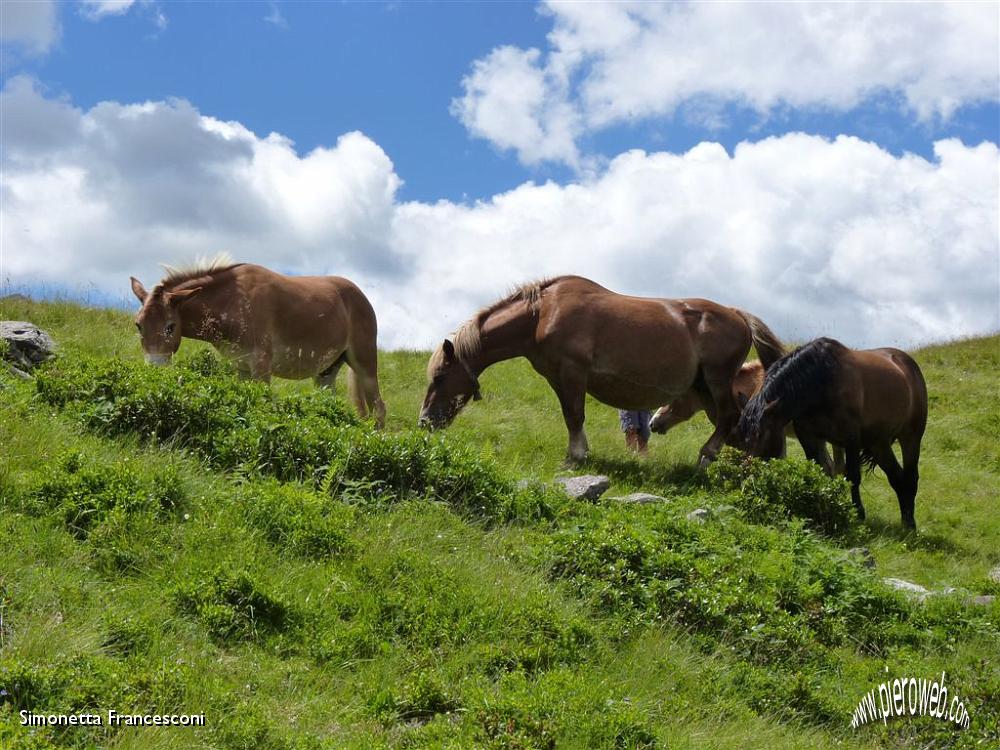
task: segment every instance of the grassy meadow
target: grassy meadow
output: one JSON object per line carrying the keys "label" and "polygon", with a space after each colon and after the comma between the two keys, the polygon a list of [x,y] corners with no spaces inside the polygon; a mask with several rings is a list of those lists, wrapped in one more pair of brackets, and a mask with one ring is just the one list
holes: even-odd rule
{"label": "grassy meadow", "polygon": [[[917,535],[903,534],[896,499],[880,471],[863,481],[867,522],[853,520],[842,481],[827,481],[790,445],[790,461],[750,467],[731,454],[706,476],[694,469],[699,448],[711,429],[703,415],[651,441],[648,460],[626,454],[615,409],[589,402],[586,426],[593,456],[579,472],[608,474],[613,486],[599,503],[571,502],[547,486],[561,470],[567,439],[555,395],[523,360],[501,363],[481,375],[483,400],[469,405],[447,432],[430,436],[415,430],[428,352],[383,352],[379,377],[388,412],[386,431],[377,435],[309,382],[276,381],[272,388],[236,381],[195,342],[184,341],[181,362],[167,369],[146,368],[129,314],[65,302],[0,301],[0,319],[30,320],[54,335],[62,354],[32,382],[0,377],[0,748],[308,748],[975,748],[1000,746],[1000,604],[970,606],[968,596],[1000,593],[986,574],[1000,562],[1000,336],[955,342],[916,351],[932,400],[916,505]],[[851,713],[864,694],[891,677],[938,677],[943,670],[972,717],[965,731],[926,716],[850,729]],[[201,728],[24,728],[17,711],[80,712],[111,709],[121,712],[205,713]],[[880,583],[884,575],[957,592],[916,602]],[[667,497],[664,504],[632,507],[609,499],[639,489]],[[685,517],[698,506],[715,510],[716,518],[700,526]],[[865,569],[846,550],[869,547],[876,571]]]}

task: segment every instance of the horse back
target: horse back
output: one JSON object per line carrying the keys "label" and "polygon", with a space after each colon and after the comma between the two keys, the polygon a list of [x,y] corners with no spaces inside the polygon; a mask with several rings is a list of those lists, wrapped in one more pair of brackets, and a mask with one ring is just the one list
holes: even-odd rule
{"label": "horse back", "polygon": [[346,278],[335,276],[287,276],[253,264],[243,264],[234,269],[231,281],[221,286],[213,296],[220,313],[225,313],[238,324],[236,328],[252,334],[255,342],[240,342],[252,346],[264,337],[291,347],[343,348],[345,337],[351,328],[363,327],[375,334],[375,314],[368,300],[357,286]]}

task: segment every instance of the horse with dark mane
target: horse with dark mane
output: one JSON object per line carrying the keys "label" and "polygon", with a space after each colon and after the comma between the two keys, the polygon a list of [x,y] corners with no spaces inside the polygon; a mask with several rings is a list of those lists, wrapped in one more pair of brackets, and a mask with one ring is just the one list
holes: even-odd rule
{"label": "horse with dark mane", "polygon": [[184,337],[207,341],[233,360],[241,375],[269,382],[271,375],[292,379],[313,378],[319,387],[332,387],[343,363],[350,367],[349,389],[356,408],[363,417],[371,412],[379,426],[383,426],[386,408],[379,394],[377,375],[377,323],[373,308],[361,290],[349,280],[335,276],[289,277],[252,264],[234,263],[226,255],[185,268],[166,267],[167,275],[149,292],[136,278],[131,278],[132,291],[143,305],[135,319],[148,363],[167,365]]}
{"label": "horse with dark mane", "polygon": [[[861,463],[882,468],[898,498],[903,526],[915,530],[914,503],[917,491],[920,444],[926,426],[928,403],[925,381],[916,362],[905,352],[892,348],[853,351],[834,339],[818,338],[782,358],[767,371],[762,389],[747,403],[737,428],[751,454],[770,458],[777,455],[777,441],[790,421],[807,455],[815,460],[824,441],[845,448],[846,477],[851,484],[852,500],[862,520],[866,516],[860,495]],[[897,460],[892,447],[898,440],[902,455],[902,467]]]}
{"label": "horse with dark mane", "polygon": [[712,401],[717,418],[716,429],[701,450],[701,463],[712,460],[738,421],[739,411],[731,384],[753,343],[765,365],[777,360],[784,352],[781,342],[756,316],[703,299],[654,299],[620,295],[579,276],[562,276],[522,286],[509,295],[480,311],[434,352],[428,364],[428,387],[418,421],[425,427],[445,428],[471,399],[480,399],[479,373],[496,362],[522,356],[546,379],[558,396],[569,435],[568,461],[582,461],[589,450],[583,427],[585,396],[589,394],[612,407],[630,410],[651,410],[694,389]]}
{"label": "horse with dark mane", "polygon": [[[649,426],[652,433],[665,434],[674,427],[689,420],[701,411],[705,411],[710,421],[715,424],[714,410],[711,403],[703,400],[697,391],[693,390],[683,396],[666,405],[660,407],[652,416]],[[741,410],[749,401],[763,386],[765,371],[764,364],[757,359],[742,365],[733,382],[734,393]],[[820,458],[820,463],[826,473],[831,476],[844,473],[844,459],[843,450],[838,446],[834,446],[832,460],[824,445]],[[796,437],[793,426],[790,422],[785,429],[785,437]],[[737,435],[727,437],[727,443],[738,446],[742,444]],[[782,444],[781,457],[785,455],[784,443]]]}

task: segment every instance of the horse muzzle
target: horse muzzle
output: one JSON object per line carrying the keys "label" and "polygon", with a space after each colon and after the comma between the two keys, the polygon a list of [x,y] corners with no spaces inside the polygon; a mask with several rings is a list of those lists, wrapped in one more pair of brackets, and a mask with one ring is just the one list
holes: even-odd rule
{"label": "horse muzzle", "polygon": [[157,366],[165,366],[170,364],[172,356],[171,354],[151,354],[147,353],[145,356],[146,363]]}

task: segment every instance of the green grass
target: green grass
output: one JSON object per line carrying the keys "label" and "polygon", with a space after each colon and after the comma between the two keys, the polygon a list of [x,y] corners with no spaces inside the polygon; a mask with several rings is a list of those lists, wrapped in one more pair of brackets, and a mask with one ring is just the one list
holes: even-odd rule
{"label": "green grass", "polygon": [[[870,518],[864,525],[842,520],[843,491],[795,461],[766,467],[755,491],[733,478],[711,482],[693,468],[709,426],[702,416],[651,442],[651,458],[642,462],[626,454],[614,409],[588,403],[589,469],[611,475],[611,496],[643,488],[671,499],[662,508],[573,503],[513,482],[522,476],[547,481],[559,473],[567,439],[554,394],[524,361],[505,362],[482,374],[483,401],[470,405],[446,434],[430,437],[412,431],[423,395],[426,352],[384,353],[380,360],[382,390],[389,409],[386,434],[375,436],[306,383],[276,382],[271,390],[234,382],[211,368],[135,368],[142,356],[129,316],[113,311],[16,301],[0,303],[0,318],[31,320],[53,334],[63,357],[46,371],[50,390],[0,376],[0,690],[0,747],[153,748],[485,747],[508,748],[591,747],[984,747],[1000,742],[1000,606],[970,609],[959,594],[915,604],[879,585],[882,574],[979,593],[1000,593],[985,575],[999,561],[1000,409],[996,385],[1000,337],[966,341],[916,351],[932,398],[916,508],[919,535],[903,535],[895,498],[880,472],[866,478],[862,490]],[[887,672],[896,677],[941,674],[966,701],[974,724],[963,733],[926,718],[849,730],[850,711]],[[202,729],[25,730],[15,720],[21,706],[40,712],[94,709],[205,712],[208,725]],[[870,546],[879,567],[873,575],[847,559],[845,547]],[[683,518],[694,506],[734,506],[703,527]],[[172,423],[163,406],[191,412]],[[206,347],[185,341],[185,356]],[[812,498],[824,504],[809,521]]]}

